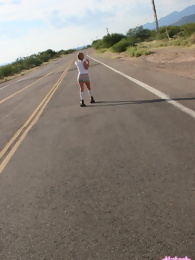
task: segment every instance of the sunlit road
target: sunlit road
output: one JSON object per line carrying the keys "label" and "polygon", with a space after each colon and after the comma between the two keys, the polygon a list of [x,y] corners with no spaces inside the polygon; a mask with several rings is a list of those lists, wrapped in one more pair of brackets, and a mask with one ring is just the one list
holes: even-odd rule
{"label": "sunlit road", "polygon": [[92,55],[97,61],[91,59],[90,76],[96,104],[90,104],[87,90],[85,94],[86,109],[79,106],[79,89],[76,81],[77,73],[74,63],[75,53],[55,61],[24,76],[0,85],[0,256],[0,260],[59,259],[89,260],[93,259],[102,260],[110,259],[160,260],[166,256],[195,258],[194,240],[195,207],[194,184],[195,162],[195,92],[193,80],[146,69],[139,69],[122,60],[111,60]]}

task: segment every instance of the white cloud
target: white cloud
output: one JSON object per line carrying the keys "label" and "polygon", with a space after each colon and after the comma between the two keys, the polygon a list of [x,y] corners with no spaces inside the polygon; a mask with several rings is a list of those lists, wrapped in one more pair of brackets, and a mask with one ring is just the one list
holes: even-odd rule
{"label": "white cloud", "polygon": [[[10,37],[1,36],[0,49],[1,47],[1,63],[13,60],[20,56],[26,56],[50,48],[55,50],[66,49],[90,43],[92,39],[100,38],[106,34],[106,28],[109,28],[110,33],[118,32],[119,33],[125,33],[131,28],[154,20],[152,6],[150,0],[73,0],[0,0],[0,23],[5,26],[9,21],[9,27],[2,28],[0,32],[5,32],[9,28],[9,32],[7,33]],[[194,4],[194,0],[156,0],[156,5],[159,18],[166,15],[175,10],[179,11],[190,5]],[[20,26],[26,28],[21,36],[22,28],[18,28],[18,30],[13,31],[14,37],[10,43],[12,31],[10,25],[11,21],[16,24],[17,21],[20,21]],[[27,29],[28,20],[31,26]],[[40,21],[39,30],[37,25],[38,21]],[[33,29],[33,22],[37,24]],[[20,31],[20,33],[17,38],[17,31]]]}
{"label": "white cloud", "polygon": [[[120,13],[124,13],[128,14],[132,16],[133,15],[132,19],[136,19],[141,17],[141,13],[138,16],[139,10],[142,6],[151,6],[151,0],[86,0],[83,1],[79,0],[40,0],[8,0],[1,2],[3,4],[0,9],[0,21],[26,20],[30,20],[41,19],[49,22],[50,17],[54,11],[58,11],[60,17],[70,17],[74,16],[83,17],[86,15],[86,10],[89,10],[93,12],[97,10],[100,12],[108,12],[113,13],[117,17]],[[176,9],[180,10],[190,5],[194,4],[194,0],[160,0],[156,1],[157,11],[160,18],[163,15],[167,14]],[[132,14],[131,10],[135,10],[136,11]],[[151,9],[151,13],[152,15],[152,7]],[[96,16],[95,19],[99,19]]]}

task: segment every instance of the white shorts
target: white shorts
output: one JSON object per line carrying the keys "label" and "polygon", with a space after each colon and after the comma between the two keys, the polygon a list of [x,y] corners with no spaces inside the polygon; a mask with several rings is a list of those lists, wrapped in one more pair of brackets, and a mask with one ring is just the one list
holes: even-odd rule
{"label": "white shorts", "polygon": [[90,81],[89,78],[88,74],[79,74],[77,80],[83,82],[89,82]]}

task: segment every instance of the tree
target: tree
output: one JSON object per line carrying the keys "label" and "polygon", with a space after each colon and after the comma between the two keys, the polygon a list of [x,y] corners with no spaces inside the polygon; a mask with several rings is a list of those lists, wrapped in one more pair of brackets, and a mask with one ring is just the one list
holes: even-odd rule
{"label": "tree", "polygon": [[135,28],[129,29],[128,33],[127,31],[127,36],[128,38],[132,38],[139,42],[139,41],[143,41],[150,37],[151,35],[151,31],[148,29],[144,29],[143,26],[138,26]]}
{"label": "tree", "polygon": [[96,40],[95,39],[92,43],[92,47],[95,49],[99,49],[104,48],[103,43],[104,42],[100,39]]}
{"label": "tree", "polygon": [[49,49],[45,52],[50,55],[51,58],[55,57],[56,53],[56,52],[50,49]]}
{"label": "tree", "polygon": [[102,42],[103,40],[103,45],[105,48],[109,48],[111,47],[122,39],[126,37],[122,34],[114,33],[113,34],[109,34],[103,37]]}

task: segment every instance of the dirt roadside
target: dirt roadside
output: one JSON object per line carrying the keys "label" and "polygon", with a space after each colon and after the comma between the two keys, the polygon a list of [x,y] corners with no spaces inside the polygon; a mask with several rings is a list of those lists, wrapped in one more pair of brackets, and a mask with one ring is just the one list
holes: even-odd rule
{"label": "dirt roadside", "polygon": [[116,54],[116,53],[107,52],[99,54],[97,54],[95,50],[92,51],[94,55],[108,58],[119,59],[127,61],[134,66],[155,70],[162,71],[188,78],[195,79],[195,46],[190,48],[178,47],[164,47],[160,48],[152,49],[153,54],[146,56],[142,56],[137,58],[133,57],[129,57],[126,52]]}

